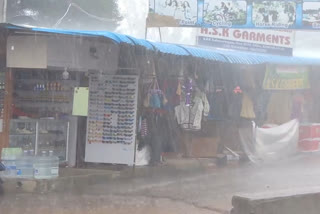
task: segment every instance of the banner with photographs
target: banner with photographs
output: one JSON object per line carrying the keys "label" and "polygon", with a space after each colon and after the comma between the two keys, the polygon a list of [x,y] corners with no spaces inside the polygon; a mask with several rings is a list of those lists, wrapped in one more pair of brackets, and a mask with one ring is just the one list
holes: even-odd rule
{"label": "banner with photographs", "polygon": [[213,27],[234,28],[249,28],[272,29],[320,29],[320,0],[234,0],[149,0],[149,14],[147,20],[147,27],[200,27],[209,28]]}

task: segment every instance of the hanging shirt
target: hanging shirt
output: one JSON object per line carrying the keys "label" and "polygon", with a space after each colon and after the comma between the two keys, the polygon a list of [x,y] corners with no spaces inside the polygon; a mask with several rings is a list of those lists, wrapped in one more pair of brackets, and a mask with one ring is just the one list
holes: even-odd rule
{"label": "hanging shirt", "polygon": [[202,116],[208,116],[210,110],[210,106],[205,93],[201,92],[196,92],[195,96],[193,100],[193,107],[187,106],[183,103],[182,102],[179,106],[175,107],[175,115],[178,123],[183,129],[192,130],[200,130],[201,126]]}

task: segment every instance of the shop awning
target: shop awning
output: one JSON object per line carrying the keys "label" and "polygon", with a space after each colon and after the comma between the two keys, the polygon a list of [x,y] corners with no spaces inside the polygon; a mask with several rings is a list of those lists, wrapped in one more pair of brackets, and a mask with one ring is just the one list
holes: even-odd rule
{"label": "shop awning", "polygon": [[170,44],[165,43],[151,42],[155,49],[155,51],[159,51],[159,52],[167,54],[171,54],[183,56],[187,56],[190,55],[187,51],[186,49],[181,46]]}
{"label": "shop awning", "polygon": [[218,52],[227,58],[228,63],[241,64],[263,64],[267,63],[274,64],[279,64],[298,65],[320,65],[320,59],[314,58],[293,57],[285,56],[269,55],[265,54],[251,53],[238,51],[216,50],[216,52]]}
{"label": "shop awning", "polygon": [[22,31],[29,31],[50,33],[72,35],[79,36],[98,37],[102,37],[110,39],[116,43],[124,43],[135,46],[140,46],[145,48],[145,49],[165,54],[169,54],[181,56],[189,56],[222,62],[236,64],[263,64],[267,63],[276,64],[303,65],[320,65],[320,59],[314,58],[293,57],[262,54],[253,53],[236,51],[220,50],[200,48],[191,46],[171,44],[165,43],[153,42],[143,39],[139,39],[129,36],[112,32],[104,31],[90,31],[68,30],[53,29],[37,28],[29,28],[17,26],[9,24],[1,24],[0,27],[13,30]]}
{"label": "shop awning", "polygon": [[180,46],[182,47],[191,55],[195,57],[202,58],[209,60],[211,60],[223,62],[228,62],[226,57],[225,57],[220,53],[210,50],[200,48],[192,47]]}

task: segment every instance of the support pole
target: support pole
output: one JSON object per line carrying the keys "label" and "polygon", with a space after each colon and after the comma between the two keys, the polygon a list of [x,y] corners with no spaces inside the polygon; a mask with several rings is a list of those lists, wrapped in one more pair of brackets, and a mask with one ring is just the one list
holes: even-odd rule
{"label": "support pole", "polygon": [[161,28],[159,26],[158,28],[160,40],[161,43],[162,41]]}

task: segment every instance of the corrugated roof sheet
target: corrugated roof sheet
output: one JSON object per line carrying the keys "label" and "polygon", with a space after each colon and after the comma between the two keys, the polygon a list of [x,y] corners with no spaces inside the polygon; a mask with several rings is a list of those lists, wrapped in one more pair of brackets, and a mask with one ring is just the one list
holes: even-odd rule
{"label": "corrugated roof sheet", "polygon": [[144,47],[148,50],[152,50],[158,52],[166,54],[170,54],[182,56],[191,56],[211,60],[219,61],[228,63],[247,64],[261,64],[266,63],[281,64],[304,65],[320,65],[320,59],[311,58],[293,57],[280,56],[261,54],[250,53],[246,52],[234,51],[221,50],[207,49],[187,46],[172,44],[153,42],[146,40],[142,39],[138,39],[133,37],[121,34],[105,31],[89,31],[67,30],[52,29],[36,28],[27,28],[13,25],[9,24],[0,24],[0,27],[15,30],[26,30],[38,32],[54,33],[59,34],[78,35],[83,36],[104,37],[112,40],[116,43],[124,43],[132,45],[138,45]]}
{"label": "corrugated roof sheet", "polygon": [[129,38],[137,45],[144,47],[149,50],[154,50],[154,48],[152,44],[148,41],[143,39],[138,39],[130,36],[126,36]]}
{"label": "corrugated roof sheet", "polygon": [[164,43],[152,42],[151,43],[155,48],[158,51],[162,53],[169,54],[179,55],[182,56],[186,56],[190,55],[185,49],[177,45]]}
{"label": "corrugated roof sheet", "polygon": [[283,56],[270,55],[264,54],[245,52],[238,51],[216,50],[212,50],[221,54],[226,57],[229,63],[246,64],[260,64],[269,63],[273,64],[304,65],[320,65],[320,59],[312,58],[295,57]]}
{"label": "corrugated roof sheet", "polygon": [[193,56],[195,57],[202,58],[209,60],[219,61],[224,62],[228,62],[226,58],[221,54],[217,52],[205,49],[198,48],[194,47],[182,46],[183,47]]}

